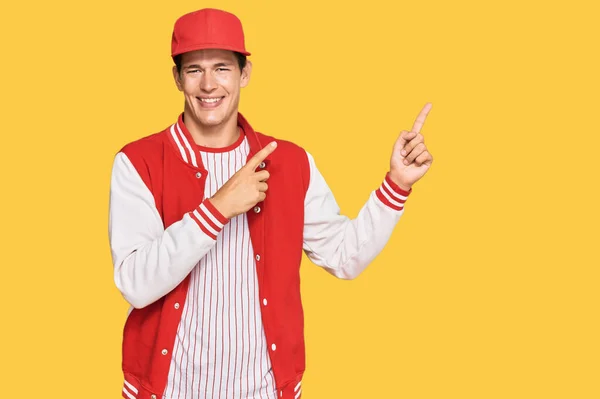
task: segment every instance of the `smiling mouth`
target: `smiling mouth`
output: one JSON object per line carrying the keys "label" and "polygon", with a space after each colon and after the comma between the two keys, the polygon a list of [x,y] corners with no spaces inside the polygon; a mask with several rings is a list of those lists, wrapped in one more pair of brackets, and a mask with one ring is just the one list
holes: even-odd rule
{"label": "smiling mouth", "polygon": [[199,101],[202,107],[205,108],[214,108],[218,106],[222,101],[224,97],[204,98],[200,97],[196,97]]}

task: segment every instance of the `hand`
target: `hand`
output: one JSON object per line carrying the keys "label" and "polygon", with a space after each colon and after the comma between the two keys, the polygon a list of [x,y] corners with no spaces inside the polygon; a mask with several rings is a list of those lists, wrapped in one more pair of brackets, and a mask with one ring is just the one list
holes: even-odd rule
{"label": "hand", "polygon": [[257,172],[254,170],[276,149],[277,143],[274,141],[268,145],[256,154],[219,189],[210,200],[213,205],[220,213],[228,219],[243,213],[247,211],[259,202],[263,201],[266,197],[266,192],[268,188],[266,181],[269,177],[269,172],[265,170]]}
{"label": "hand", "polygon": [[402,131],[394,145],[390,163],[390,178],[402,189],[409,191],[414,183],[420,179],[429,169],[434,159],[425,147],[423,135],[419,133],[432,106],[431,103],[427,103],[421,111],[414,123],[411,132]]}

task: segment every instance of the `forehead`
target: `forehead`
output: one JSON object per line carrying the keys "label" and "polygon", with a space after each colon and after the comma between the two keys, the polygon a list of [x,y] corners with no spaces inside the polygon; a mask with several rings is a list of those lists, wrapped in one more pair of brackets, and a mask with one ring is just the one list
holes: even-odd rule
{"label": "forehead", "polygon": [[189,52],[182,54],[182,65],[195,64],[205,64],[228,63],[236,63],[236,57],[232,51],[217,49],[206,49],[204,50],[200,50]]}

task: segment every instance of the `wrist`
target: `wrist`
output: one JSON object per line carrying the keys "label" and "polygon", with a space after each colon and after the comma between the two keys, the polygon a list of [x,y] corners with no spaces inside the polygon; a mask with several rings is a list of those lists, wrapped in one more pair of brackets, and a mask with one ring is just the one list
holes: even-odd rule
{"label": "wrist", "polygon": [[412,188],[412,185],[409,185],[405,183],[400,179],[396,176],[390,172],[388,172],[388,178],[397,186],[402,190],[408,192],[410,192]]}
{"label": "wrist", "polygon": [[222,218],[229,220],[234,216],[228,209],[226,205],[220,201],[218,197],[214,196],[207,199],[214,208],[215,211],[219,213]]}

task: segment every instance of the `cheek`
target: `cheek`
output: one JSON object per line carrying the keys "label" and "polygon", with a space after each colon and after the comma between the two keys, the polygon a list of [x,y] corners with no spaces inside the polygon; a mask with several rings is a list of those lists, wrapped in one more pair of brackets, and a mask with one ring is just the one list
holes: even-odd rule
{"label": "cheek", "polygon": [[192,95],[197,90],[198,84],[197,80],[191,77],[187,76],[188,77],[185,77],[180,80],[180,84],[184,93]]}
{"label": "cheek", "polygon": [[230,76],[220,76],[216,77],[216,82],[217,82],[219,86],[223,87],[228,93],[234,93],[239,87],[240,83],[239,79],[236,79]]}

